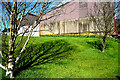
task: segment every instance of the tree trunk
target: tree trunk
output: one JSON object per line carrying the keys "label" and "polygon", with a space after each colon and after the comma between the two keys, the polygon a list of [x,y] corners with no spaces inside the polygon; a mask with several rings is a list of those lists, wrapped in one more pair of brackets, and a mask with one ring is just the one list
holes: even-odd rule
{"label": "tree trunk", "polygon": [[14,78],[14,69],[15,65],[14,54],[14,41],[12,39],[14,38],[11,37],[13,34],[12,30],[11,33],[9,35],[9,48],[8,61],[7,69],[8,69],[6,72],[6,76],[10,75],[9,76],[10,78]]}
{"label": "tree trunk", "polygon": [[6,76],[10,75],[9,76],[10,78],[14,78],[14,66],[15,68],[14,60],[14,56],[13,55],[9,55],[8,64],[7,68],[9,69],[6,71]]}
{"label": "tree trunk", "polygon": [[12,36],[13,34],[12,30],[10,30],[9,39],[9,48],[8,61],[7,67],[6,76],[10,75],[9,76],[10,78],[14,78],[14,73],[13,75],[14,71],[15,64],[14,55],[14,42],[12,37],[14,36]]}
{"label": "tree trunk", "polygon": [[17,32],[17,13],[16,15],[17,9],[17,2],[14,2],[13,5],[12,11],[13,11],[10,16],[10,27],[9,40],[9,48],[8,61],[8,65],[7,66],[8,70],[6,72],[6,76],[10,75],[9,76],[10,78],[14,78],[14,73],[15,63],[14,52],[15,54],[14,49],[15,49],[14,46],[16,38]]}
{"label": "tree trunk", "polygon": [[103,53],[106,46],[106,33],[105,36],[103,38],[102,49],[102,51]]}
{"label": "tree trunk", "polygon": [[102,51],[104,54],[105,45],[105,41],[102,46]]}

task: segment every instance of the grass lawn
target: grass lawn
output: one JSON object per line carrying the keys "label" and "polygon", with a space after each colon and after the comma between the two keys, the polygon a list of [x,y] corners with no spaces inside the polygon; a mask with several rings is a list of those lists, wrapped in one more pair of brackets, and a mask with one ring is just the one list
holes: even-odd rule
{"label": "grass lawn", "polygon": [[[112,39],[108,40],[105,51],[104,53],[101,53],[100,48],[100,43],[98,40],[98,38],[90,37],[52,37],[46,36],[48,37],[41,36],[43,37],[32,37],[26,49],[20,62],[22,64],[17,66],[19,67],[22,65],[24,65],[24,67],[20,68],[19,72],[16,77],[17,78],[115,78],[118,74],[118,69],[120,66],[118,68],[118,43],[116,40]],[[4,75],[5,74],[3,70],[3,77]]]}

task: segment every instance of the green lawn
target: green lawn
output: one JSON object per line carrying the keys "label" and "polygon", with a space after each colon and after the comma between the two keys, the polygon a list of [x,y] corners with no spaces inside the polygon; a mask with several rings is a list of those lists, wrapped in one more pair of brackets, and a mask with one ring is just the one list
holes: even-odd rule
{"label": "green lawn", "polygon": [[[17,68],[19,67],[20,68],[16,78],[115,78],[118,74],[118,43],[116,40],[112,39],[108,40],[105,51],[104,53],[101,53],[100,48],[100,43],[98,40],[98,38],[90,37],[52,37],[46,36],[48,37],[41,36],[43,37],[32,37],[22,57],[20,62],[21,64],[17,66]],[[4,76],[4,71],[3,74]]]}

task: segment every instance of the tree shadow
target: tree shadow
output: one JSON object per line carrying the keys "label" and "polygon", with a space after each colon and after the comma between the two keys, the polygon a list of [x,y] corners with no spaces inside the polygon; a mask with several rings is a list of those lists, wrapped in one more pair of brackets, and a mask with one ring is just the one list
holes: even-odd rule
{"label": "tree shadow", "polygon": [[[98,49],[102,51],[102,42],[101,44],[100,40],[96,40],[98,41],[87,41],[87,43],[88,43],[90,47]],[[108,43],[110,42],[106,42],[105,50],[106,49],[113,47],[115,47],[111,44]]]}
{"label": "tree shadow", "polygon": [[102,51],[102,43],[98,40],[96,41],[87,41],[87,43],[88,43],[90,47],[95,48],[96,48]]}
{"label": "tree shadow", "polygon": [[68,57],[68,54],[69,56],[71,50],[73,50],[73,47],[68,45],[71,45],[67,42],[63,40],[53,40],[55,41],[51,41],[40,44],[33,44],[26,48],[26,49],[22,55],[22,56],[16,65],[15,70],[15,76],[19,74],[21,72],[19,71],[25,70],[36,65],[48,63],[52,63],[56,61],[58,59]]}

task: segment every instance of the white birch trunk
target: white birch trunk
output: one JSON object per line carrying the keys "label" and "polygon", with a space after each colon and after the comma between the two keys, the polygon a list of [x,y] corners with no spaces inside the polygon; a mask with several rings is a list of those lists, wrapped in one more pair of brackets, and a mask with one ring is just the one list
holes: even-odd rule
{"label": "white birch trunk", "polygon": [[9,76],[10,78],[14,78],[14,73],[13,75],[14,71],[14,66],[15,68],[14,60],[14,56],[13,55],[9,55],[8,63],[6,72],[6,76]]}

